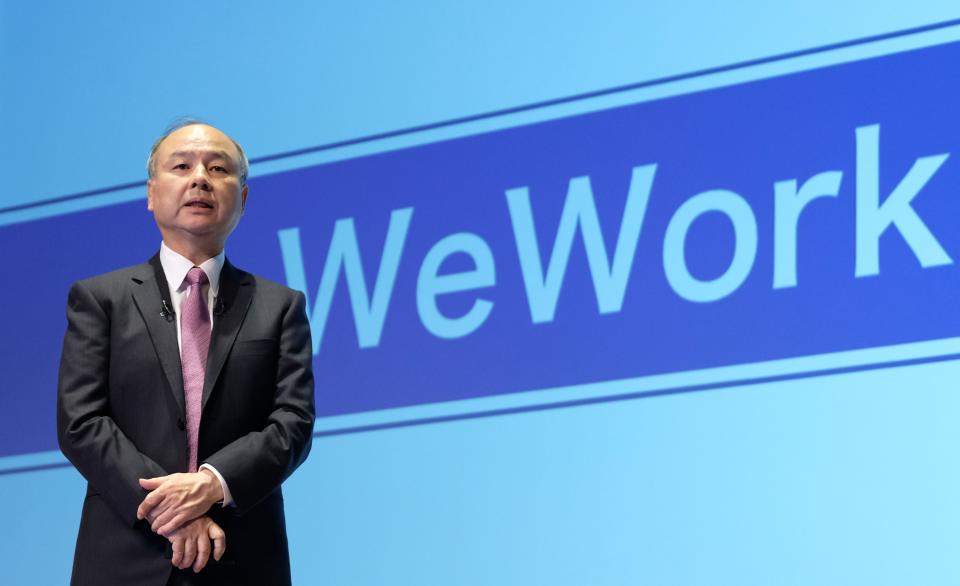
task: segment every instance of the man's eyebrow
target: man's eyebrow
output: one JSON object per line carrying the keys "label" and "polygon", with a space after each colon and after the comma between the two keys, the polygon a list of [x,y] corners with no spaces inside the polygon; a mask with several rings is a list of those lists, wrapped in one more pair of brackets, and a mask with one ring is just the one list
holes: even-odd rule
{"label": "man's eyebrow", "polygon": [[202,150],[200,151],[184,150],[173,151],[167,158],[175,158],[179,157],[186,158],[200,154],[201,156],[209,154],[215,155],[217,157],[223,158],[229,161],[233,161],[231,157],[226,151],[218,149],[212,150]]}

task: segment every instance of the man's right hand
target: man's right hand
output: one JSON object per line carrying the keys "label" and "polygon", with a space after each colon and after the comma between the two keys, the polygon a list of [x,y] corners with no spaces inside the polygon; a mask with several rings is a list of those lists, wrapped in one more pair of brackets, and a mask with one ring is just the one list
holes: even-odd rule
{"label": "man's right hand", "polygon": [[172,564],[178,568],[185,569],[192,566],[195,573],[200,572],[206,565],[209,559],[211,551],[211,540],[213,544],[213,556],[216,561],[220,560],[226,549],[226,537],[224,532],[212,519],[204,515],[186,523],[167,537],[173,548]]}

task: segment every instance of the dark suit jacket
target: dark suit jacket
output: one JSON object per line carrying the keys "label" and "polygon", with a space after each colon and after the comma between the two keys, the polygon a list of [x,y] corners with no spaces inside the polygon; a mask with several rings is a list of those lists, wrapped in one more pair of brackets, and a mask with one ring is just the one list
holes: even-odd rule
{"label": "dark suit jacket", "polygon": [[[136,520],[136,510],[146,494],[137,480],[187,470],[187,455],[183,385],[175,319],[161,311],[169,290],[157,255],[147,263],[79,281],[70,289],[58,392],[58,433],[61,450],[88,481],[74,560],[72,584],[164,585],[173,569],[167,540],[152,533],[147,522]],[[203,394],[198,458],[221,472],[233,496],[235,507],[214,506],[209,514],[226,532],[227,554],[219,564],[212,561],[199,577],[208,584],[287,584],[290,579],[281,484],[306,457],[310,449],[314,412],[310,333],[303,294],[236,269],[227,261],[222,269],[217,310],[214,317]]]}

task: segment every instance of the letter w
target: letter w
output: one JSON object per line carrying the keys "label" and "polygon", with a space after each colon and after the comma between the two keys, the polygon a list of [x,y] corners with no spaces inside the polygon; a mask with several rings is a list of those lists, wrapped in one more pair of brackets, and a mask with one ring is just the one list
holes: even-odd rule
{"label": "letter w", "polygon": [[314,354],[318,354],[341,266],[344,270],[360,348],[376,347],[379,343],[413,209],[403,208],[392,212],[373,292],[372,300],[368,294],[353,219],[349,218],[341,219],[336,222],[321,278],[318,294],[312,309],[308,292],[298,227],[279,230],[278,234],[288,286],[304,293],[307,298],[307,311],[310,321]]}
{"label": "letter w", "polygon": [[634,167],[611,267],[609,262],[588,175],[571,179],[547,270],[544,276],[527,186],[509,189],[506,194],[530,311],[534,323],[550,322],[554,319],[556,306],[578,224],[582,235],[600,314],[621,311],[627,283],[652,186],[656,164]]}

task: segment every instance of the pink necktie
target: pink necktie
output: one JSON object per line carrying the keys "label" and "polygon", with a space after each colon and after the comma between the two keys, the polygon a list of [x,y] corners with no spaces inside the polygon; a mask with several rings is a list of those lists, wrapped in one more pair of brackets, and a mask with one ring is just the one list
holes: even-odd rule
{"label": "pink necktie", "polygon": [[210,317],[203,286],[208,280],[206,274],[197,266],[188,271],[185,281],[189,286],[188,294],[181,306],[181,357],[186,413],[186,426],[189,457],[188,472],[196,472],[198,467],[198,442],[205,371],[211,333]]}

